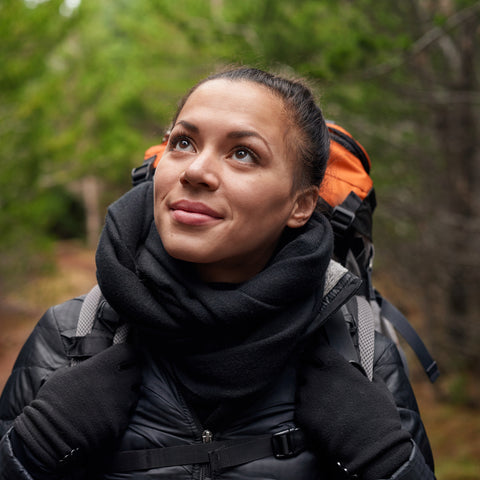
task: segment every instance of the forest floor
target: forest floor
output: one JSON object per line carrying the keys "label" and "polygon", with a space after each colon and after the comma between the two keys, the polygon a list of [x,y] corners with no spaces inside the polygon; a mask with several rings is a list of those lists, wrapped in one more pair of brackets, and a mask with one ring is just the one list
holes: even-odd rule
{"label": "forest floor", "polygon": [[[56,268],[53,273],[32,279],[14,293],[0,298],[0,391],[3,389],[19,351],[39,317],[49,306],[86,292],[96,283],[93,252],[73,243],[59,243],[56,252]],[[478,407],[479,399],[476,406],[448,402],[444,393],[457,380],[441,377],[434,385],[430,384],[419,367],[416,359],[409,358],[412,382],[425,426],[431,442],[436,464],[437,480],[480,480],[480,411]],[[480,387],[474,394],[480,393]]]}

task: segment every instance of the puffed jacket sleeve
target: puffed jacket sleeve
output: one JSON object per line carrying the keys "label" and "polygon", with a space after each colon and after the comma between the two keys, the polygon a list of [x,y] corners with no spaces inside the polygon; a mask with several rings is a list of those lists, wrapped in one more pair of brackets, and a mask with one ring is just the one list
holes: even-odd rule
{"label": "puffed jacket sleeve", "polygon": [[[81,299],[75,299],[52,308],[45,313],[37,324],[22,348],[0,398],[0,480],[31,480],[29,474],[15,456],[11,446],[9,433],[15,419],[22,411],[35,397],[40,387],[55,370],[67,364],[69,360],[66,354],[64,339],[74,335],[76,323],[81,306]],[[58,318],[62,319],[62,328],[59,328]]]}
{"label": "puffed jacket sleeve", "polygon": [[407,374],[404,368],[400,354],[395,344],[380,334],[376,333],[375,343],[374,376],[381,379],[386,385],[393,396],[401,419],[402,427],[411,434],[413,447],[409,460],[387,480],[435,480],[433,456],[430,445],[419,411],[416,399]]}
{"label": "puffed jacket sleeve", "polygon": [[11,480],[15,479],[22,480],[34,480],[16,457],[14,453],[10,442],[9,431],[0,439],[0,480]]}

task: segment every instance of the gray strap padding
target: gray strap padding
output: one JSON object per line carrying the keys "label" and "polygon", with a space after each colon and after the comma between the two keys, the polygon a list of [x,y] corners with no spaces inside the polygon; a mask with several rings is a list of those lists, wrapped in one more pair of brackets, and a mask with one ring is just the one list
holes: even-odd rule
{"label": "gray strap padding", "polygon": [[[98,307],[102,297],[102,293],[97,283],[86,296],[83,302],[79,316],[76,332],[76,336],[81,337],[88,335],[92,331]],[[128,334],[128,324],[122,324],[117,329],[113,338],[113,344],[123,343],[126,341]]]}
{"label": "gray strap padding", "polygon": [[361,364],[370,381],[373,377],[373,368],[375,333],[375,324],[374,315],[370,303],[364,298],[360,296],[355,297],[357,303],[358,313],[358,329],[359,351]]}
{"label": "gray strap padding", "polygon": [[115,333],[113,340],[113,344],[125,343],[127,338],[129,329],[128,330],[128,325],[125,323],[118,327]]}
{"label": "gray strap padding", "polygon": [[102,296],[101,291],[97,283],[92,289],[86,296],[83,302],[79,316],[76,332],[76,336],[85,336],[91,332],[92,330],[95,319],[98,306]]}

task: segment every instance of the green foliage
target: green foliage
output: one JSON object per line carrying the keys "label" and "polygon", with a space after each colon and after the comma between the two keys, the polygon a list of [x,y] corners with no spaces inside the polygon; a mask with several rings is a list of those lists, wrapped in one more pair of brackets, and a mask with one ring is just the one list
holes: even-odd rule
{"label": "green foliage", "polygon": [[22,1],[8,0],[0,4],[0,63],[3,67],[0,71],[0,152],[1,163],[0,184],[0,229],[2,233],[0,244],[3,253],[0,263],[0,271],[5,272],[10,276],[12,272],[32,267],[32,253],[44,245],[48,237],[44,230],[44,215],[49,212],[36,212],[36,202],[39,189],[39,179],[44,159],[42,141],[49,133],[48,121],[43,112],[44,99],[39,98],[44,89],[43,84],[49,75],[48,58],[60,40],[65,37],[75,21],[58,16],[59,2],[54,0],[35,9],[26,8]]}
{"label": "green foliage", "polygon": [[[74,183],[89,174],[103,180],[102,209],[130,186],[129,171],[141,162],[145,148],[160,141],[181,95],[200,78],[227,64],[243,63],[309,77],[317,89],[325,115],[349,128],[370,152],[373,162],[373,176],[381,206],[376,215],[379,251],[390,251],[395,239],[405,244],[415,240],[429,210],[417,211],[426,185],[422,171],[439,171],[446,166],[434,136],[435,124],[431,107],[439,94],[445,96],[455,75],[435,42],[421,48],[419,42],[438,28],[447,30],[453,43],[463,24],[451,22],[456,12],[479,7],[475,0],[448,0],[442,8],[428,10],[429,2],[384,2],[340,0],[189,0],[83,1],[70,16],[60,15],[62,1],[28,2],[6,0],[0,3],[0,153],[2,165],[0,184],[0,244],[8,259],[28,256],[57,232],[63,216],[67,231],[85,234],[80,215],[69,210]],[[419,76],[419,66],[427,66],[428,75]]]}

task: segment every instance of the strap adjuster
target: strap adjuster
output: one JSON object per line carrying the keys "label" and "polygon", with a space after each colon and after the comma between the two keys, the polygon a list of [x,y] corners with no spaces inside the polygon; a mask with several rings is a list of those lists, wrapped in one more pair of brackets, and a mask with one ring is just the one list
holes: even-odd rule
{"label": "strap adjuster", "polygon": [[299,428],[290,428],[277,433],[273,434],[271,439],[273,453],[276,459],[285,459],[293,457],[299,454],[305,449],[305,445],[302,432]]}
{"label": "strap adjuster", "polygon": [[439,378],[440,372],[437,363],[434,359],[432,362],[425,370],[432,384],[433,383],[437,380],[438,376]]}
{"label": "strap adjuster", "polygon": [[334,232],[337,232],[341,234],[345,233],[350,227],[355,219],[355,213],[344,207],[339,205],[334,208],[332,213],[331,222]]}
{"label": "strap adjuster", "polygon": [[155,171],[155,169],[153,165],[157,156],[155,155],[147,159],[146,159],[142,165],[133,169],[131,174],[132,180],[132,186],[135,186],[146,181],[152,179]]}

